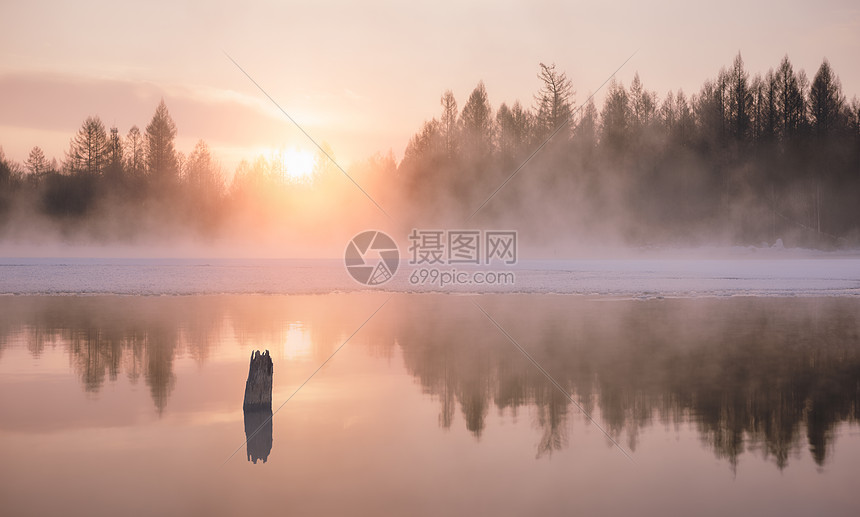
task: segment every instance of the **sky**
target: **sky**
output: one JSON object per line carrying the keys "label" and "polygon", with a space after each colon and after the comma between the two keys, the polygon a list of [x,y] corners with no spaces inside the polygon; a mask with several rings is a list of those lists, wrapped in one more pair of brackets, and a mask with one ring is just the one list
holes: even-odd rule
{"label": "sky", "polygon": [[637,71],[645,87],[662,96],[679,88],[692,95],[740,51],[752,76],[777,65],[785,54],[811,77],[826,56],[839,76],[848,99],[860,92],[860,4],[845,0],[748,2],[733,0],[703,3],[674,1],[558,2],[377,2],[160,1],[136,2],[106,1],[52,2],[3,0],[0,13],[0,145],[8,158],[22,163],[34,145],[61,161],[72,137],[87,116],[96,115],[124,136],[133,124],[143,129],[163,97],[178,128],[177,149],[189,154],[198,139],[206,140],[229,177],[239,160],[282,149],[313,150],[313,145],[225,55],[229,54],[316,142],[328,144],[338,162],[346,165],[391,150],[399,161],[409,140],[425,120],[439,115],[441,92],[451,88],[461,108],[474,86],[483,79],[494,109],[502,102],[530,104],[540,85],[537,76],[539,62],[554,63],[572,79],[577,105],[595,91],[630,54],[637,53],[616,76],[626,85]]}

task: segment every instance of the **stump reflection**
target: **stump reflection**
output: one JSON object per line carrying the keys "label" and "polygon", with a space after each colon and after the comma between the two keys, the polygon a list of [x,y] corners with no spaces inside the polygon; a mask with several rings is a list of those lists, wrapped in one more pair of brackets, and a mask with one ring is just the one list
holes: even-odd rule
{"label": "stump reflection", "polygon": [[273,442],[273,435],[272,412],[269,408],[268,410],[244,410],[244,421],[246,440],[246,451],[248,460],[256,464],[259,459],[265,464],[271,451]]}

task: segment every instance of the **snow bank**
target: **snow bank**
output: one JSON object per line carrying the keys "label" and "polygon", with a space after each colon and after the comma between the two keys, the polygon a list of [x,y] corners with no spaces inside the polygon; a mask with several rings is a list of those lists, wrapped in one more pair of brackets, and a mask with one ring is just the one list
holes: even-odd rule
{"label": "snow bank", "polygon": [[[655,258],[608,260],[523,261],[509,269],[494,267],[497,272],[512,271],[515,277],[512,283],[504,285],[470,284],[441,286],[437,283],[414,284],[409,280],[416,267],[403,263],[394,278],[376,289],[397,292],[487,293],[492,292],[545,293],[634,297],[767,296],[860,296],[860,256],[816,254],[811,258],[780,257],[703,259],[697,258]],[[368,290],[350,277],[340,260],[154,259],[112,259],[0,258],[0,293],[9,295],[56,294],[182,295],[201,294],[302,294]],[[485,269],[460,267],[456,269],[470,273]],[[450,267],[438,267],[442,272]]]}

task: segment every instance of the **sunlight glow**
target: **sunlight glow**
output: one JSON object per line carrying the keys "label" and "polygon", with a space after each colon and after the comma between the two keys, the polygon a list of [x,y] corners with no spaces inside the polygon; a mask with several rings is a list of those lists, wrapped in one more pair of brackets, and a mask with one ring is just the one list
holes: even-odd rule
{"label": "sunlight glow", "polygon": [[306,181],[310,179],[314,171],[315,159],[314,154],[309,151],[291,148],[279,153],[284,170],[285,176],[289,179],[295,181]]}
{"label": "sunlight glow", "polygon": [[310,333],[301,323],[290,323],[285,336],[283,348],[284,358],[288,360],[303,358],[311,355],[312,347],[312,341]]}

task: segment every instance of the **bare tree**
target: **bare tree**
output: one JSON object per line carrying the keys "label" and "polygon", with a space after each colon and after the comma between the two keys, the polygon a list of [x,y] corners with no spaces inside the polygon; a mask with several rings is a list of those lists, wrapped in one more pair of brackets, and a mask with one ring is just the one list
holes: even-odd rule
{"label": "bare tree", "polygon": [[624,146],[627,140],[630,123],[631,112],[629,98],[624,86],[613,78],[609,84],[601,115],[601,141],[614,150],[619,150]]}
{"label": "bare tree", "polygon": [[71,141],[66,161],[66,168],[70,173],[87,174],[94,176],[103,175],[108,163],[108,138],[103,124],[99,117],[90,116],[86,119],[76,135]]}
{"label": "bare tree", "polygon": [[185,172],[185,182],[198,192],[207,197],[213,197],[220,194],[223,187],[223,179],[220,173],[220,167],[212,156],[208,145],[203,140],[199,140],[196,144],[192,152],[186,159]]}
{"label": "bare tree", "polygon": [[[542,83],[542,87],[535,97],[536,105],[538,139],[547,137],[560,127],[564,126],[571,127],[573,120],[572,104],[574,92],[570,81],[564,72],[558,72],[554,64],[547,65],[541,62],[538,77]],[[561,131],[565,136],[570,134],[570,130],[566,131]]]}
{"label": "bare tree", "polygon": [[116,127],[111,127],[107,151],[108,157],[108,163],[106,169],[106,175],[115,181],[121,181],[124,171],[123,148],[122,140]]}
{"label": "bare tree", "polygon": [[629,92],[632,128],[634,132],[638,132],[647,127],[654,121],[656,113],[656,94],[645,89],[641,82],[638,72],[636,72],[633,79]]}
{"label": "bare tree", "polygon": [[804,102],[801,85],[787,55],[783,59],[775,75],[775,82],[777,98],[777,120],[780,133],[784,141],[793,138],[802,126],[804,114]]}
{"label": "bare tree", "polygon": [[441,125],[442,137],[444,141],[446,156],[452,160],[457,150],[458,126],[457,122],[458,114],[458,108],[456,100],[451,90],[446,90],[443,94],[440,101],[443,109],[441,119]]}
{"label": "bare tree", "polygon": [[42,174],[48,171],[50,166],[41,148],[36,146],[31,149],[28,159],[25,162],[25,166],[30,174],[37,176]]}
{"label": "bare tree", "polygon": [[729,131],[732,137],[739,141],[744,140],[748,135],[750,120],[749,110],[752,103],[752,96],[749,86],[749,74],[744,68],[744,63],[740,52],[738,52],[728,73],[728,98],[727,115],[729,123]]}
{"label": "bare tree", "polygon": [[492,151],[494,136],[494,125],[492,109],[489,103],[487,92],[483,82],[481,80],[470,95],[461,114],[462,135],[469,155],[480,160],[485,159]]}
{"label": "bare tree", "polygon": [[155,181],[160,182],[176,180],[178,175],[177,164],[177,158],[174,143],[177,130],[174,122],[169,114],[166,104],[162,98],[150,123],[146,129],[146,156],[148,171]]}
{"label": "bare tree", "polygon": [[574,133],[574,138],[579,142],[588,148],[592,148],[597,144],[598,138],[599,115],[593,99],[589,99],[585,106]]}
{"label": "bare tree", "polygon": [[125,167],[127,173],[136,178],[140,178],[144,175],[146,170],[145,151],[145,140],[138,127],[135,125],[130,128],[125,139],[125,149],[124,153],[126,162]]}
{"label": "bare tree", "polygon": [[498,129],[497,138],[497,146],[503,161],[508,161],[522,158],[529,146],[532,127],[532,114],[524,109],[518,101],[511,107],[504,103],[498,109],[496,119]]}
{"label": "bare tree", "polygon": [[814,133],[819,136],[826,136],[832,133],[841,123],[845,102],[839,79],[833,72],[829,62],[825,59],[822,63],[812,82],[809,99],[811,123]]}

